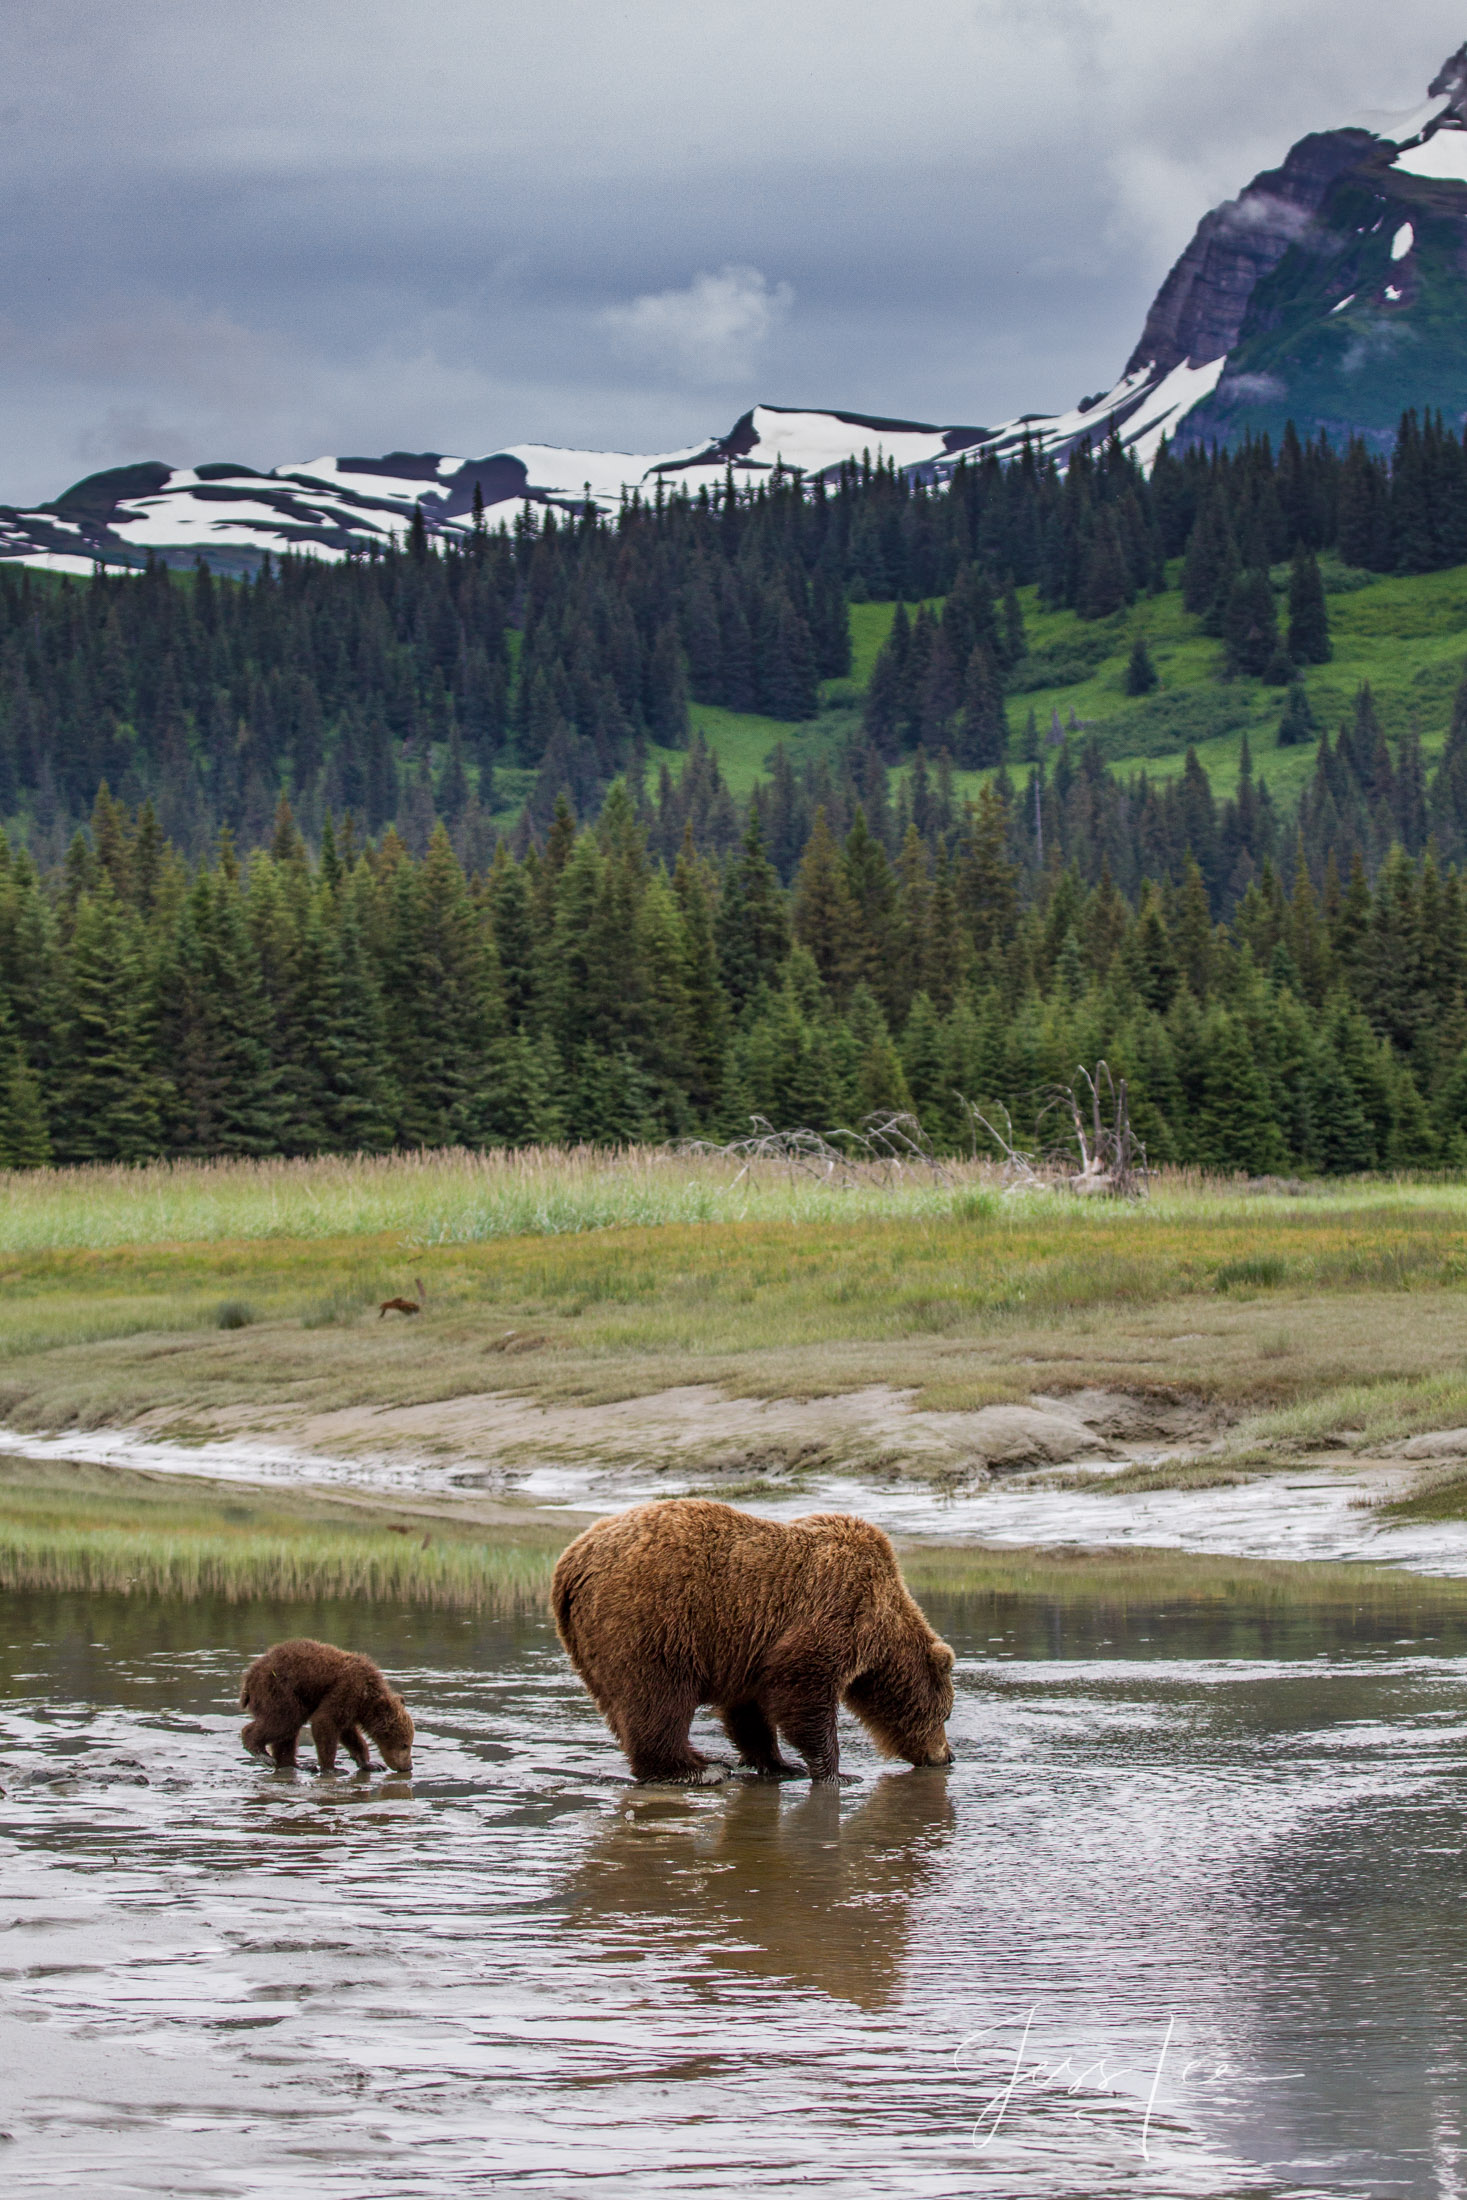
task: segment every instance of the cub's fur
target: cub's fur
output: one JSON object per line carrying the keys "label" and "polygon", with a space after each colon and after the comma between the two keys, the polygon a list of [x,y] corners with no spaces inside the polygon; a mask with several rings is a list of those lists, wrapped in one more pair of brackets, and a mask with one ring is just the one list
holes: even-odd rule
{"label": "cub's fur", "polygon": [[367,1736],[376,1741],[387,1766],[400,1773],[411,1772],[414,1724],[401,1698],[389,1688],[380,1670],[369,1658],[305,1637],[276,1644],[255,1660],[242,1678],[239,1705],[254,1714],[240,1736],[248,1752],[272,1756],[277,1766],[295,1766],[299,1730],[309,1722],[321,1772],[333,1771],[339,1742],[364,1771],[371,1762]]}

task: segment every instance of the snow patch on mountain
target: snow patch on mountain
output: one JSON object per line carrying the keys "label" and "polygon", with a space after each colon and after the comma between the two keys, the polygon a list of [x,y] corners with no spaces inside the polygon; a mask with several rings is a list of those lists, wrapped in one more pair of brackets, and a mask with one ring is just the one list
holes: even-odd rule
{"label": "snow patch on mountain", "polygon": [[1400,173],[1431,180],[1467,182],[1467,130],[1442,128],[1424,142],[1402,151],[1391,165]]}

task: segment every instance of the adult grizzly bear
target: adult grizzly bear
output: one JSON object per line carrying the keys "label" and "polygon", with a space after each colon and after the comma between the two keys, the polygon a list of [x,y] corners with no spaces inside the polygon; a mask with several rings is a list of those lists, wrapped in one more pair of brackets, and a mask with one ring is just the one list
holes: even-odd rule
{"label": "adult grizzly bear", "polygon": [[299,1730],[309,1722],[321,1773],[333,1771],[340,1742],[363,1771],[370,1766],[369,1736],[377,1742],[387,1766],[400,1773],[410,1773],[414,1726],[401,1698],[389,1688],[379,1668],[368,1658],[306,1637],[276,1644],[254,1661],[242,1678],[239,1706],[255,1714],[240,1735],[246,1749],[256,1755],[272,1754],[277,1767],[295,1766]]}
{"label": "adult grizzly bear", "polygon": [[860,1718],[884,1754],[924,1766],[952,1762],[944,1728],[953,1703],[953,1651],[935,1635],[903,1583],[890,1542],[879,1529],[852,1515],[815,1514],[787,1523],[769,1521],[705,1499],[673,1499],[639,1506],[594,1524],[565,1550],[554,1572],[552,1602],[561,1642],[641,1780],[699,1781],[719,1774],[689,1740],[690,1719],[701,1704],[713,1706],[744,1764],[771,1778],[799,1773],[779,1754],[778,1733],[802,1756],[814,1781],[838,1777],[837,1707],[842,1701]]}

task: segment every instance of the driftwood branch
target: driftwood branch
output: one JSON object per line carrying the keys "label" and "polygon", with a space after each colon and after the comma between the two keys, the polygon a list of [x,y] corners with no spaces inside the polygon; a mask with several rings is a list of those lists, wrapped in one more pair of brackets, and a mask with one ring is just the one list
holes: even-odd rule
{"label": "driftwood branch", "polygon": [[1131,1126],[1127,1080],[1115,1077],[1102,1059],[1093,1071],[1080,1064],[1073,1085],[1053,1087],[1045,1094],[1037,1128],[1042,1131],[1046,1119],[1057,1116],[1067,1125],[1063,1137],[1028,1149],[1018,1145],[1007,1109],[1002,1110],[1004,1129],[964,1096],[957,1096],[970,1121],[977,1153],[977,1133],[981,1130],[1003,1156],[1003,1170],[1011,1188],[1054,1188],[1120,1198],[1143,1198],[1150,1192],[1146,1148]]}
{"label": "driftwood branch", "polygon": [[994,1112],[1002,1114],[1004,1127],[1001,1131],[992,1119],[960,1092],[954,1095],[967,1116],[973,1141],[974,1157],[978,1159],[980,1130],[1003,1154],[1002,1173],[1009,1189],[1049,1189],[1048,1181],[1042,1173],[1042,1163],[1038,1157],[1017,1144],[1009,1111],[1000,1104]]}
{"label": "driftwood branch", "polygon": [[855,1128],[837,1127],[825,1134],[806,1127],[778,1131],[762,1116],[751,1116],[751,1135],[723,1144],[707,1141],[688,1141],[681,1151],[738,1163],[737,1183],[761,1165],[843,1188],[899,1180],[909,1173],[921,1172],[944,1183],[952,1182],[951,1175],[936,1156],[918,1118],[910,1112],[886,1110],[867,1115]]}

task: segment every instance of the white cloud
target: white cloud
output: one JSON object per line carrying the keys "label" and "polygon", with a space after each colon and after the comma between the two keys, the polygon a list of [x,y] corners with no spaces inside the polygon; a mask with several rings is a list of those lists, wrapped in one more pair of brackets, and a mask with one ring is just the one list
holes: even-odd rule
{"label": "white cloud", "polygon": [[783,282],[771,287],[762,272],[750,266],[726,265],[716,273],[700,272],[685,289],[643,294],[627,305],[606,309],[600,317],[621,355],[674,378],[709,384],[730,384],[749,380],[768,337],[793,304],[793,289]]}

